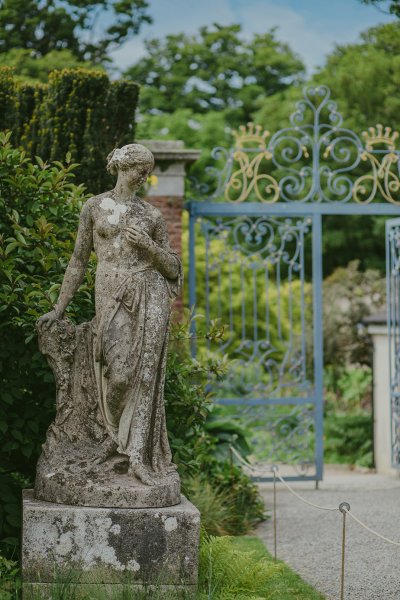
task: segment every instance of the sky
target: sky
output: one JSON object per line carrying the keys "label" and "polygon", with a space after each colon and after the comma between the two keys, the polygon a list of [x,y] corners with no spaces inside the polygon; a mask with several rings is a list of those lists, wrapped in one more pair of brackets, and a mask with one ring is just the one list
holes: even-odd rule
{"label": "sky", "polygon": [[291,48],[298,53],[305,64],[309,74],[324,64],[324,57],[338,44],[356,42],[360,32],[379,23],[392,21],[396,18],[383,13],[374,7],[361,4],[358,0],[150,0],[150,13],[155,21],[150,25],[144,25],[140,34],[112,53],[116,68],[122,71],[144,55],[144,39],[184,32],[190,34],[195,33],[202,25],[242,23],[244,36],[249,37],[255,33],[262,33],[273,27],[278,27],[277,38],[290,44]]}

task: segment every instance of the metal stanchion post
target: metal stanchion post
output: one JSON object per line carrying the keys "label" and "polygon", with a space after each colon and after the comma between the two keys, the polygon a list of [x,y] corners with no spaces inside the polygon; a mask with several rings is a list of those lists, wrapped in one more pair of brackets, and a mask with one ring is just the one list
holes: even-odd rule
{"label": "metal stanchion post", "polygon": [[276,466],[272,466],[273,478],[273,505],[274,533],[274,559],[276,562],[277,558],[277,505],[276,474],[277,468]]}
{"label": "metal stanchion post", "polygon": [[344,595],[344,588],[345,566],[345,555],[346,533],[346,521],[347,511],[350,511],[350,506],[348,502],[343,502],[339,505],[339,509],[343,516],[342,541],[341,566],[341,577],[340,596],[340,600],[344,600],[345,596]]}

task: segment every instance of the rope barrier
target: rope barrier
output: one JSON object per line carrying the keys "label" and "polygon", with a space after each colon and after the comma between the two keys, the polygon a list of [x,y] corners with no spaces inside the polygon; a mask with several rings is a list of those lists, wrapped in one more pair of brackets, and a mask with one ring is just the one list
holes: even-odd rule
{"label": "rope barrier", "polygon": [[229,446],[230,451],[236,456],[241,463],[249,469],[254,472],[257,472],[257,467],[256,467],[244,459],[241,455],[233,446]]}
{"label": "rope barrier", "polygon": [[[339,507],[327,507],[315,504],[309,501],[296,492],[291,487],[280,475],[276,470],[276,475],[278,478],[289,491],[301,501],[306,504],[318,509],[328,511],[339,511]],[[273,473],[276,467],[273,467],[272,469]]]}
{"label": "rope barrier", "polygon": [[390,539],[386,537],[372,529],[355,516],[354,514],[346,509],[345,510],[348,515],[362,527],[371,533],[379,538],[380,538],[388,543],[398,547],[400,547],[400,543]]}
{"label": "rope barrier", "polygon": [[[277,479],[285,486],[292,495],[305,504],[317,509],[332,512],[339,512],[343,515],[342,530],[341,565],[340,596],[340,600],[344,600],[345,562],[346,532],[346,517],[349,516],[359,525],[367,531],[386,542],[400,548],[400,543],[386,537],[374,530],[364,523],[350,511],[350,506],[348,502],[341,502],[338,507],[331,507],[318,505],[308,500],[296,492],[285,480],[280,474],[277,466],[272,466],[274,493],[273,500],[274,536],[274,559],[277,560],[277,506],[276,485]],[[233,446],[230,446],[230,450],[245,467],[254,472],[257,472],[257,468],[247,462]]]}

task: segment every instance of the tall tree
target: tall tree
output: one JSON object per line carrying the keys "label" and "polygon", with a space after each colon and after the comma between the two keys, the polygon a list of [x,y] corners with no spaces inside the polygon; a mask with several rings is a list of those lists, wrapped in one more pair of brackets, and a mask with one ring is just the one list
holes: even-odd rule
{"label": "tall tree", "polygon": [[383,12],[396,15],[398,17],[400,17],[400,0],[360,0],[363,4],[376,6],[378,8]]}
{"label": "tall tree", "polygon": [[[54,50],[69,49],[79,59],[99,62],[105,60],[108,52],[112,47],[125,41],[129,35],[138,33],[143,23],[151,23],[151,18],[147,12],[148,0],[0,0],[0,52],[7,52],[15,48],[30,49],[34,56],[41,57]],[[107,16],[108,26],[100,27],[100,20],[104,21],[105,13]]]}
{"label": "tall tree", "polygon": [[71,51],[67,49],[63,50],[53,50],[44,56],[35,58],[29,49],[15,49],[8,52],[0,53],[0,67],[11,67],[17,79],[29,83],[41,82],[46,83],[51,72],[55,70],[61,70],[67,68],[82,68],[90,70],[105,70],[101,64],[94,64],[89,61],[84,61],[77,59]]}
{"label": "tall tree", "polygon": [[[329,85],[332,97],[344,119],[343,126],[353,130],[359,135],[369,127],[380,123],[400,132],[400,98],[398,92],[400,85],[400,22],[396,21],[371,28],[361,34],[360,39],[357,43],[337,46],[333,52],[327,57],[325,65],[312,78],[310,83]],[[324,241],[325,245],[324,260],[324,267],[327,274],[337,267],[346,265],[350,260],[359,258],[362,268],[378,268],[383,273],[385,269],[385,218],[361,216],[346,217],[340,216],[329,216],[324,219]],[[286,126],[296,101],[301,98],[301,90],[293,87],[284,92],[265,99],[261,102],[258,112],[254,114],[254,120],[273,131]]]}
{"label": "tall tree", "polygon": [[141,112],[160,112],[172,113],[177,109],[190,109],[197,113],[205,113],[209,111],[227,111],[231,121],[243,122],[249,118],[256,105],[256,99],[261,96],[268,96],[286,88],[303,75],[304,67],[298,56],[285,44],[276,39],[274,29],[264,34],[257,34],[249,41],[242,36],[240,25],[224,26],[215,24],[211,27],[202,27],[197,35],[187,35],[183,33],[175,35],[169,35],[162,39],[153,39],[146,42],[146,56],[129,68],[125,74],[143,85],[141,93]]}

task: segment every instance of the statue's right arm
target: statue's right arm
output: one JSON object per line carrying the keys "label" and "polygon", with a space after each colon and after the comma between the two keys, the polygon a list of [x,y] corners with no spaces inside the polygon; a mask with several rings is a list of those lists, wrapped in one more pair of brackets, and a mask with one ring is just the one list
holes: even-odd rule
{"label": "statue's right arm", "polygon": [[73,253],[66,270],[61,287],[59,297],[52,311],[40,317],[38,322],[40,326],[47,321],[49,326],[54,321],[61,318],[66,308],[81,284],[85,275],[86,269],[93,246],[93,228],[90,203],[86,202],[81,212],[77,236]]}

